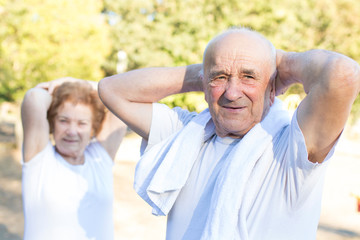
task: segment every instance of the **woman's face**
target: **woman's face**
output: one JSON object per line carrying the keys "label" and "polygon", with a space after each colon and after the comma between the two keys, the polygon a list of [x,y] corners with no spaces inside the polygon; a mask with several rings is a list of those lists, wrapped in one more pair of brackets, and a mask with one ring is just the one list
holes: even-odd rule
{"label": "woman's face", "polygon": [[75,105],[69,101],[65,101],[58,109],[57,115],[54,120],[54,130],[53,134],[57,151],[62,156],[67,160],[74,160],[83,158],[83,155],[86,147],[89,143],[91,139],[93,133],[92,126],[92,117],[93,115],[92,110],[89,105],[86,105],[79,103]]}

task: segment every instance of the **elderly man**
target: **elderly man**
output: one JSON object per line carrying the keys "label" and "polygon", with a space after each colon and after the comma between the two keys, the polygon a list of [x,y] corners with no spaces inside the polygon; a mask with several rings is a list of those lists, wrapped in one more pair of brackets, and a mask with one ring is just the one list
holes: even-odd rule
{"label": "elderly man", "polygon": [[[260,34],[245,28],[228,30],[211,40],[205,50],[203,64],[196,64],[185,67],[155,68],[140,69],[100,80],[99,89],[100,97],[106,106],[144,139],[146,149],[137,166],[134,186],[139,195],[151,205],[155,215],[168,215],[167,239],[315,239],[320,212],[321,193],[326,167],[348,117],[352,105],[360,89],[360,69],[358,64],[350,58],[330,51],[314,50],[301,53],[295,53],[276,50],[272,44]],[[155,102],[169,95],[189,91],[204,91],[209,108],[198,114],[177,108],[172,109]],[[282,107],[282,102],[274,96],[283,93],[293,83],[301,83],[307,95],[290,119],[289,114]]]}

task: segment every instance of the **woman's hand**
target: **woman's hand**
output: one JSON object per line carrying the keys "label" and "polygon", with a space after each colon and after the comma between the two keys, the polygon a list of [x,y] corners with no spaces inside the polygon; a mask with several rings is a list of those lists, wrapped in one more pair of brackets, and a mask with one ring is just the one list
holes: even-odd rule
{"label": "woman's hand", "polygon": [[50,95],[51,94],[52,94],[55,88],[66,82],[87,82],[95,89],[93,90],[97,90],[97,82],[84,80],[71,77],[64,77],[62,78],[56,79],[48,82],[44,82],[40,83],[35,87],[40,88],[42,88],[48,91]]}

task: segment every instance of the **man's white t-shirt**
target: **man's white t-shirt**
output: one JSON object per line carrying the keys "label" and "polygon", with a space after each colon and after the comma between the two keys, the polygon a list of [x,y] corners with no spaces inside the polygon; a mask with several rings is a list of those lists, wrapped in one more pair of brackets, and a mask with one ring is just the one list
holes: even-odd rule
{"label": "man's white t-shirt", "polygon": [[24,234],[24,240],[87,240],[91,239],[104,240],[110,240],[114,238],[113,210],[113,177],[112,173],[113,161],[105,150],[97,141],[94,141],[87,146],[85,153],[85,161],[83,165],[71,165],[65,160],[55,151],[55,147],[49,142],[45,149],[39,153],[31,160],[23,165],[22,188],[25,223]]}
{"label": "man's white t-shirt", "polygon": [[[257,169],[256,165],[253,171],[261,171],[261,179],[250,177],[245,191],[247,199],[240,210],[246,213],[246,221],[239,219],[238,232],[245,232],[249,239],[272,239],[277,240],[302,239],[315,239],[317,226],[320,217],[322,188],[328,159],[333,153],[334,148],[330,151],[323,164],[314,164],[309,161],[304,138],[298,125],[295,112],[290,125],[284,128],[281,132],[273,141],[274,145],[272,149],[267,149],[265,158],[268,163],[266,169]],[[205,142],[186,182],[168,216],[167,229],[167,239],[199,239],[204,228],[208,214],[213,188],[222,165],[227,161],[228,154],[236,144],[241,144],[241,139],[221,138],[214,134],[208,138]],[[170,109],[164,105],[158,104],[153,104],[153,116],[147,150],[157,143],[183,128],[196,114],[178,108]]]}

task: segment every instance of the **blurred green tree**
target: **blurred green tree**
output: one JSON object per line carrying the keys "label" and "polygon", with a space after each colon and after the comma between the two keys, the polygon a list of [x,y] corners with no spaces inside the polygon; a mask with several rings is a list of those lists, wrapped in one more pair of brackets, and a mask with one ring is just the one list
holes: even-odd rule
{"label": "blurred green tree", "polygon": [[26,90],[40,82],[47,81],[57,78],[67,76],[95,80],[101,79],[104,75],[101,67],[110,49],[108,26],[104,17],[101,13],[103,6],[101,0],[64,0],[60,1],[52,0],[1,0],[0,9],[0,83],[0,101],[15,101],[21,98]]}
{"label": "blurred green tree", "polygon": [[[201,62],[204,49],[208,41],[215,35],[231,26],[246,26],[254,29],[265,35],[276,47],[289,51],[302,51],[315,48],[322,48],[339,52],[349,56],[358,61],[360,60],[360,41],[356,41],[360,34],[360,2],[356,0],[306,0],[302,1],[294,0],[241,0],[147,0],[104,0],[104,12],[110,13],[113,45],[114,47],[106,65],[105,71],[109,76],[116,73],[115,64],[109,64],[116,62],[116,52],[120,50],[125,51],[128,56],[128,70],[138,68],[152,66],[168,66],[183,65]],[[194,94],[178,94],[162,101],[173,107],[174,103],[191,110],[198,110],[204,108],[204,102],[199,100],[198,104],[190,104],[188,98],[193,98]],[[295,84],[286,94],[298,94],[302,97],[305,95],[301,86]],[[360,116],[360,99],[358,98],[353,108],[353,114]]]}
{"label": "blurred green tree", "polygon": [[[208,41],[215,35],[231,26],[247,26],[264,34],[276,47],[289,51],[302,51],[314,48],[324,48],[345,54],[359,62],[360,58],[360,14],[360,1],[354,0],[267,0],[131,0],[59,0],[0,0],[0,82],[0,101],[14,101],[22,96],[24,91],[42,81],[47,81],[58,77],[69,76],[94,80],[99,80],[105,75],[113,75],[120,71],[152,66],[177,66],[201,62],[203,52]],[[206,106],[201,93],[175,95],[162,101],[171,106],[175,103],[190,110],[199,111]],[[297,94],[303,97],[304,93],[301,86],[295,85],[286,94]],[[352,111],[355,120],[360,114],[360,97],[358,97]],[[119,59],[119,51],[127,56],[126,60]],[[191,100],[198,99],[194,104]]]}

